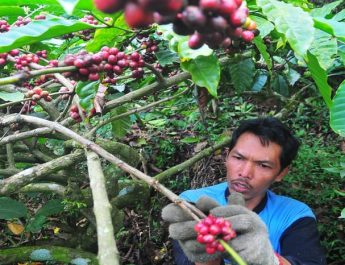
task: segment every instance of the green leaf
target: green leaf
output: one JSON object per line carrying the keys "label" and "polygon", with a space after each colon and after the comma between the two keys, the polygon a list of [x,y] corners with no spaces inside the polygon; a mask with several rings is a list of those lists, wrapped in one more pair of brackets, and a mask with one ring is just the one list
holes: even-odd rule
{"label": "green leaf", "polygon": [[309,14],[298,7],[275,0],[257,0],[257,4],[262,8],[263,13],[267,16],[269,20],[273,22],[277,31],[284,34],[293,50],[300,55],[305,55],[313,40],[314,36],[314,32],[313,21]]}
{"label": "green leaf", "polygon": [[[130,115],[117,119],[111,122],[112,127],[112,131],[113,135],[114,136],[120,139],[124,137],[129,130],[131,125]],[[111,110],[110,114],[112,118],[113,117],[119,115],[128,111],[127,107],[121,106]]]}
{"label": "green leaf", "polygon": [[157,128],[160,127],[164,126],[167,122],[167,120],[165,119],[154,119],[156,120],[151,120],[147,122],[149,125],[153,125],[152,126]]}
{"label": "green leaf", "polygon": [[237,91],[240,92],[251,89],[253,83],[255,72],[255,65],[252,59],[248,58],[248,59],[243,60],[236,63],[235,62],[230,64],[229,67],[232,83]]}
{"label": "green leaf", "polygon": [[24,9],[16,6],[9,6],[1,7],[0,5],[0,17],[4,17],[3,16],[7,17],[16,16],[16,17],[20,16],[24,16],[25,14]]}
{"label": "green leaf", "polygon": [[274,30],[274,26],[271,22],[264,18],[258,16],[252,15],[251,14],[250,18],[255,21],[257,25],[257,29],[258,29],[260,33],[259,36],[261,36],[263,38],[269,34],[270,32]]}
{"label": "green leaf", "polygon": [[198,56],[196,59],[187,61],[181,63],[181,68],[186,71],[190,73],[195,84],[199,85],[198,86],[207,88],[208,92],[214,97],[217,97],[217,90],[220,78],[220,67],[219,62],[216,56],[213,54],[209,56]]}
{"label": "green leaf", "polygon": [[334,61],[337,54],[337,40],[329,34],[317,29],[316,31],[315,38],[310,48],[310,52],[314,55],[315,55],[318,60],[321,67],[325,70],[329,69],[333,64]]}
{"label": "green leaf", "polygon": [[343,81],[337,90],[336,94],[333,99],[333,103],[330,109],[330,125],[331,127],[334,131],[335,132],[343,137],[345,136],[345,81]]}
{"label": "green leaf", "polygon": [[263,41],[264,40],[260,37],[258,36],[254,38],[254,43],[256,47],[257,47],[263,58],[265,62],[266,63],[269,70],[271,73],[272,66],[272,62],[270,54],[267,52],[267,48]]}
{"label": "green leaf", "polygon": [[43,226],[46,222],[47,221],[47,217],[44,215],[37,215],[29,221],[26,227],[26,231],[33,233],[39,233],[43,227]]}
{"label": "green leaf", "polygon": [[292,86],[299,80],[301,76],[298,72],[291,68],[289,68],[289,70],[287,74],[287,79],[289,83],[290,86]]}
{"label": "green leaf", "polygon": [[95,10],[93,3],[92,5],[92,0],[60,0],[62,1],[56,0],[34,0],[30,1],[26,0],[0,0],[0,6],[15,6],[28,7],[34,10],[40,7],[39,11],[42,11],[48,13],[62,15],[66,13],[66,11],[71,14],[69,10],[73,9],[73,15],[81,15],[85,14],[85,10],[92,10],[93,13],[101,13]]}
{"label": "green leaf", "polygon": [[200,138],[198,137],[186,137],[182,139],[181,138],[180,142],[185,143],[195,143],[200,142]]}
{"label": "green leaf", "polygon": [[9,219],[25,217],[27,216],[27,208],[24,204],[20,202],[7,197],[0,197],[0,219]]}
{"label": "green leaf", "polygon": [[342,10],[338,13],[333,16],[332,19],[333,20],[334,20],[339,22],[345,19],[345,9]]}
{"label": "green leaf", "polygon": [[78,21],[72,20],[68,20],[64,18],[57,17],[49,15],[46,20],[35,20],[25,26],[12,28],[10,31],[1,34],[0,45],[0,52],[6,52],[16,48],[22,47],[24,45],[28,45],[44,40],[49,39],[66,34],[73,32],[82,30],[95,28],[100,27]]}
{"label": "green leaf", "polygon": [[339,22],[335,20],[322,18],[314,18],[314,24],[315,28],[317,28],[330,34],[333,36],[337,37],[340,40],[344,42],[345,42],[345,22]]}
{"label": "green leaf", "polygon": [[258,92],[262,90],[266,83],[268,78],[268,73],[265,71],[258,71],[254,81],[254,83],[252,87],[252,91]]}
{"label": "green leaf", "polygon": [[179,58],[177,53],[174,52],[169,49],[162,49],[162,47],[160,47],[160,48],[155,54],[161,66],[165,66],[171,64],[175,62],[179,62]]}
{"label": "green leaf", "polygon": [[319,8],[315,8],[309,13],[314,17],[325,17],[331,13],[337,6],[343,2],[343,0],[338,0],[340,1],[331,2],[333,3],[326,4]]}
{"label": "green leaf", "polygon": [[307,65],[316,84],[325,102],[328,107],[331,107],[332,103],[331,98],[331,93],[332,89],[327,82],[327,74],[325,70],[321,67],[317,59],[314,55],[309,52],[308,52],[306,60],[307,64]]}
{"label": "green leaf", "polygon": [[275,75],[271,83],[273,90],[286,97],[287,95],[288,97],[289,93],[288,85],[286,81],[282,75],[277,75],[276,77]]}
{"label": "green leaf", "polygon": [[339,42],[338,50],[338,54],[340,58],[342,61],[343,65],[345,65],[345,44],[340,44]]}
{"label": "green leaf", "polygon": [[97,92],[99,84],[99,81],[95,81],[91,82],[78,82],[76,88],[76,92],[80,99],[79,104],[80,102],[81,107],[88,111],[93,108],[93,102]]}
{"label": "green leaf", "polygon": [[62,200],[58,199],[54,199],[49,201],[37,211],[36,215],[40,215],[49,216],[57,214],[63,211],[64,209],[64,207],[62,203]]}
{"label": "green leaf", "polygon": [[5,92],[0,92],[0,98],[5,101],[9,101],[12,102],[24,99],[24,94],[20,92],[15,92],[11,93]]}
{"label": "green leaf", "polygon": [[188,46],[188,42],[189,36],[178,37],[178,53],[181,59],[181,61],[191,59],[195,59],[200,56],[208,56],[212,54],[213,52],[214,51],[207,46],[208,45],[203,45],[201,48],[197,49],[192,49]]}

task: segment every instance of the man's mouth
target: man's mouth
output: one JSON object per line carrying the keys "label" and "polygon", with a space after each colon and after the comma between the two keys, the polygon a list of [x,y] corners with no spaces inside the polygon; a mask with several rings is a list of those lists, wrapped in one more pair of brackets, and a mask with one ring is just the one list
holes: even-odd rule
{"label": "man's mouth", "polygon": [[245,192],[249,191],[251,187],[250,186],[248,183],[241,181],[235,181],[231,182],[231,189],[235,190],[234,191],[242,193]]}

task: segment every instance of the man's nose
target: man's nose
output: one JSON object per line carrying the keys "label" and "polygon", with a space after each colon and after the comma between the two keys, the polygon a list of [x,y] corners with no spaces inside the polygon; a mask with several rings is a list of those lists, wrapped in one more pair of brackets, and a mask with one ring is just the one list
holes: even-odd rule
{"label": "man's nose", "polygon": [[239,172],[241,177],[246,178],[252,179],[251,178],[253,177],[254,171],[254,164],[249,161],[246,161],[242,166],[241,171]]}

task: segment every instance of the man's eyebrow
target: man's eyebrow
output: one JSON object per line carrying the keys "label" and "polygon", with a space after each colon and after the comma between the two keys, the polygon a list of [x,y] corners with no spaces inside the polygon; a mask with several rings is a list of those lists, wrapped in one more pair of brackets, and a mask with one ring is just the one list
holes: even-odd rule
{"label": "man's eyebrow", "polygon": [[[256,163],[267,164],[271,166],[274,166],[275,164],[275,163],[269,160],[255,160],[254,162]],[[237,150],[232,150],[229,154],[232,152],[233,152],[233,154],[237,155],[243,158],[246,158],[246,156],[245,156]]]}
{"label": "man's eyebrow", "polygon": [[254,162],[262,164],[267,164],[271,166],[274,166],[276,164],[274,162],[267,160],[258,160]]}

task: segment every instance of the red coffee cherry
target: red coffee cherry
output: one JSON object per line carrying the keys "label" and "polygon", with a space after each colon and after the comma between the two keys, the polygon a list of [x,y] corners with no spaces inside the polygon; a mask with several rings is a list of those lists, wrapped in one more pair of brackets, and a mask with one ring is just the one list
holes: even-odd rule
{"label": "red coffee cherry", "polygon": [[122,0],[95,0],[93,1],[97,9],[105,13],[113,13],[120,10],[124,5],[126,1]]}
{"label": "red coffee cherry", "polygon": [[194,228],[197,233],[197,241],[202,244],[205,244],[205,251],[209,254],[213,254],[218,251],[220,252],[224,252],[224,247],[217,241],[221,239],[227,241],[231,240],[232,238],[236,237],[236,233],[232,228],[230,223],[222,217],[216,217],[209,215],[198,223],[196,224]]}

